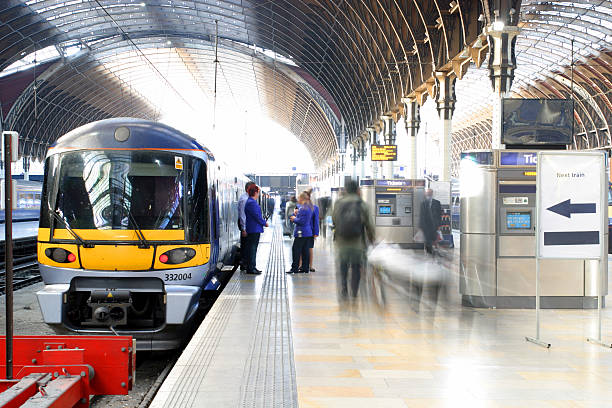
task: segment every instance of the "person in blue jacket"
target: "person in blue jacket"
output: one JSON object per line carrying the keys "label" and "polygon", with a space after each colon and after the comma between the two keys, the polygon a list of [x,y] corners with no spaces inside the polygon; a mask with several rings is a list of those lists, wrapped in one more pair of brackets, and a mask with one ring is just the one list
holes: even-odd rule
{"label": "person in blue jacket", "polygon": [[262,218],[262,211],[257,201],[260,190],[258,186],[254,184],[248,187],[247,192],[249,196],[245,205],[246,227],[246,273],[249,274],[261,274],[261,271],[256,268],[256,260],[257,250],[260,238],[260,234],[263,233],[263,228],[268,227],[268,223]]}
{"label": "person in blue jacket", "polygon": [[[313,212],[313,207],[308,197],[307,193],[303,192],[298,196],[299,209],[298,213],[290,218],[295,225],[294,236],[294,240],[292,248],[292,261],[291,270],[287,273],[309,272],[308,266],[309,264],[309,244],[310,240],[313,236],[313,226],[312,222]],[[304,266],[302,269],[299,269],[300,261],[300,257]]]}

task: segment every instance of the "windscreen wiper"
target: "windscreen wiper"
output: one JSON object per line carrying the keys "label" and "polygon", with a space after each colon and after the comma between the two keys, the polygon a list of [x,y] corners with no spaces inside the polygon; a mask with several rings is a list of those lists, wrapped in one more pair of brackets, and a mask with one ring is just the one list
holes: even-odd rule
{"label": "windscreen wiper", "polygon": [[150,243],[146,240],[142,231],[131,212],[130,209],[126,209],[128,213],[128,217],[131,219],[132,223],[135,228],[135,231],[139,239],[140,243],[138,247],[142,249],[146,249],[150,248]]}
{"label": "windscreen wiper", "polygon": [[48,212],[53,218],[57,220],[64,225],[65,229],[73,236],[77,243],[85,248],[94,248],[95,246],[94,244],[81,238],[76,232],[74,232],[67,221],[57,213],[48,206]]}
{"label": "windscreen wiper", "polygon": [[135,219],[131,211],[125,204],[125,200],[122,199],[122,203],[121,205],[123,209],[127,211],[127,214],[132,224],[135,228],[135,231],[140,243],[139,243],[138,247],[142,249],[146,249],[150,248],[150,243],[146,240],[142,231]]}

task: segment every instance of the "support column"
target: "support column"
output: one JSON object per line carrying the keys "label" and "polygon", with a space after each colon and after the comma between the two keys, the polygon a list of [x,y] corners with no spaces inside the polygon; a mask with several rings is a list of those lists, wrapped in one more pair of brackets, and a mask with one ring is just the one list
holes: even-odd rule
{"label": "support column", "polygon": [[[373,145],[378,144],[378,140],[376,130],[374,127],[369,127],[367,129],[369,136],[369,146]],[[379,177],[378,170],[378,162],[374,161],[371,161],[372,174],[372,178],[375,179]]]}
{"label": "support column", "polygon": [[359,156],[361,165],[360,166],[360,179],[364,179],[365,177],[365,162],[367,151],[366,139],[363,138],[365,137],[360,137],[359,140]]}
{"label": "support column", "polygon": [[353,151],[351,155],[352,171],[352,178],[355,179],[357,178],[357,163],[359,156],[359,150],[358,146],[359,140],[357,140],[352,143],[352,147]]}
{"label": "support column", "polygon": [[440,181],[451,181],[451,147],[452,117],[454,112],[456,99],[455,91],[456,75],[452,72],[435,72],[436,84],[436,103],[438,114],[443,123],[443,130],[441,143],[442,147],[442,168],[440,176]]}
{"label": "support column", "polygon": [[[383,135],[385,144],[390,145],[395,145],[396,139],[395,124],[392,116],[383,115],[381,119],[383,123]],[[388,179],[392,179],[394,175],[394,162],[389,161],[387,162],[383,162],[383,177]]]}
{"label": "support column", "polygon": [[416,100],[413,100],[408,98],[404,98],[405,126],[409,141],[409,153],[410,161],[408,174],[408,178],[414,179],[417,178],[417,136],[420,126],[420,107]]}
{"label": "support column", "polygon": [[29,180],[30,160],[30,158],[24,155],[22,159],[23,161],[23,166],[24,180],[27,181]]}
{"label": "support column", "polygon": [[516,67],[515,45],[519,29],[515,26],[505,26],[496,22],[484,29],[487,36],[489,45],[489,59],[488,63],[489,75],[492,87],[495,93],[493,104],[492,131],[492,149],[504,148],[501,143],[502,135],[502,116],[501,112],[502,100],[509,93],[514,77],[514,71]]}

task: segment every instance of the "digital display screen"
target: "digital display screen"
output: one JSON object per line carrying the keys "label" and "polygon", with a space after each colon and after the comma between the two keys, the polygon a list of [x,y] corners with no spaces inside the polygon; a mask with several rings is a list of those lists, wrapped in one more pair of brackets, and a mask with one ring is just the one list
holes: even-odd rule
{"label": "digital display screen", "polygon": [[506,215],[506,229],[531,229],[531,212],[508,212]]}
{"label": "digital display screen", "polygon": [[460,156],[461,160],[465,160],[473,162],[478,164],[485,165],[493,165],[493,152],[462,152]]}
{"label": "digital display screen", "polygon": [[502,105],[502,143],[509,145],[542,145],[551,144],[556,145],[571,144],[573,131],[573,101],[565,99],[504,99]]}
{"label": "digital display screen", "polygon": [[379,206],[379,214],[391,214],[391,206]]}
{"label": "digital display screen", "polygon": [[373,144],[371,147],[371,161],[397,161],[397,145],[377,145]]}

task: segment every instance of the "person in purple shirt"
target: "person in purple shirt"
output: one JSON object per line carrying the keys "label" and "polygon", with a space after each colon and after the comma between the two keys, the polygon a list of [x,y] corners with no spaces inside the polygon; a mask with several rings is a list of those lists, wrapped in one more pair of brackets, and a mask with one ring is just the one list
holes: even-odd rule
{"label": "person in purple shirt", "polygon": [[[313,232],[313,237],[311,237],[308,243],[309,251],[309,261],[310,259],[309,270],[311,272],[315,272],[313,265],[314,263],[313,258],[314,254],[313,251],[315,239],[319,236],[319,214],[320,214],[318,205],[312,204],[313,208],[312,226]],[[306,190],[310,202],[312,203],[312,189],[308,189],[310,190]]]}
{"label": "person in purple shirt", "polygon": [[[294,236],[294,240],[292,248],[292,261],[291,270],[286,273],[310,272],[307,266],[309,265],[309,244],[310,240],[313,236],[313,227],[312,223],[313,211],[313,207],[309,200],[307,193],[303,192],[299,195],[298,202],[300,206],[296,215],[290,217],[291,221],[295,224]],[[300,261],[300,257],[306,267],[299,270]]]}
{"label": "person in purple shirt", "polygon": [[247,234],[246,239],[246,274],[261,274],[261,271],[256,268],[256,260],[257,250],[260,238],[260,234],[263,233],[263,228],[268,227],[268,223],[262,218],[262,211],[257,201],[260,190],[258,186],[254,184],[247,189],[249,197],[246,202],[244,212],[245,210],[245,229]]}

